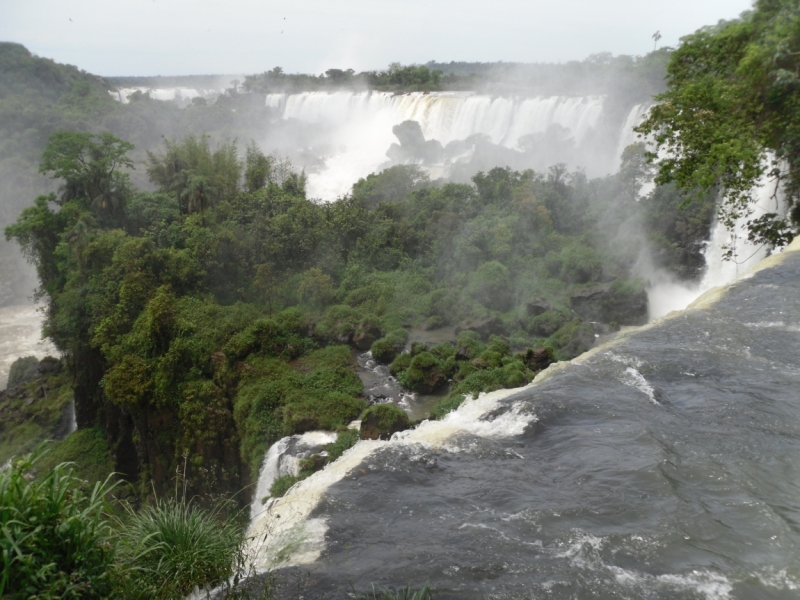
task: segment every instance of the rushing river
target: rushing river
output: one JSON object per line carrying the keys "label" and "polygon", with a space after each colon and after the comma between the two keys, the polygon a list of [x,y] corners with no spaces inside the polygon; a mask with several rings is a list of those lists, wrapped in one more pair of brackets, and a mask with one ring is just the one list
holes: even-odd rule
{"label": "rushing river", "polygon": [[800,597],[800,254],[797,242],[777,263],[731,285],[721,297],[704,296],[696,307],[623,338],[516,391],[482,396],[438,423],[428,423],[389,442],[361,442],[340,460],[294,488],[262,515],[257,565],[260,570],[295,564],[311,572],[309,597],[324,597],[326,590],[368,589],[371,582],[397,585],[430,582],[439,598],[587,598],[784,599]]}

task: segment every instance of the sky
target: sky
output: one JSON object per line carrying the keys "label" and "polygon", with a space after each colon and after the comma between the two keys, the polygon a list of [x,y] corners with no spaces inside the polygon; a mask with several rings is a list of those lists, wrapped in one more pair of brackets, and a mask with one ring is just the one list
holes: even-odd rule
{"label": "sky", "polygon": [[384,69],[390,62],[413,63],[461,61],[554,62],[581,60],[595,53],[642,55],[653,49],[653,33],[661,31],[660,45],[677,46],[681,37],[703,26],[734,18],[752,6],[749,0],[0,0],[0,41],[20,42],[36,54],[104,76],[219,74],[259,73],[279,65],[287,72],[320,73],[329,68]]}

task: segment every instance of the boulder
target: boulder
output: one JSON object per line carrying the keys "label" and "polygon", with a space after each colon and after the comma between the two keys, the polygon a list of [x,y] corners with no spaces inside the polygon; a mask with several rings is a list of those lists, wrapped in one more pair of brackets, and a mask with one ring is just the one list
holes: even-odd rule
{"label": "boulder", "polygon": [[647,322],[648,312],[648,301],[646,292],[642,287],[620,282],[616,282],[612,284],[599,284],[590,286],[574,292],[571,297],[571,306],[574,311],[585,320],[607,323],[613,322],[625,325],[639,325]]}
{"label": "boulder", "polygon": [[39,362],[37,369],[40,374],[47,374],[56,373],[60,372],[62,366],[60,360],[57,359],[51,356],[47,356]]}
{"label": "boulder", "polygon": [[540,371],[546,368],[555,361],[552,351],[548,348],[543,347],[535,349],[528,348],[526,352],[522,355],[523,361],[528,369],[532,371]]}
{"label": "boulder", "polygon": [[478,319],[467,319],[454,329],[457,336],[461,331],[473,331],[477,333],[483,341],[487,341],[491,335],[507,335],[505,323],[499,317],[486,317]]}
{"label": "boulder", "polygon": [[526,311],[528,316],[535,317],[553,309],[554,307],[548,302],[542,298],[536,297],[526,303]]}
{"label": "boulder", "polygon": [[359,350],[364,351],[370,350],[375,341],[377,341],[381,336],[381,332],[379,328],[374,326],[359,329],[355,333],[352,339],[352,342]]}

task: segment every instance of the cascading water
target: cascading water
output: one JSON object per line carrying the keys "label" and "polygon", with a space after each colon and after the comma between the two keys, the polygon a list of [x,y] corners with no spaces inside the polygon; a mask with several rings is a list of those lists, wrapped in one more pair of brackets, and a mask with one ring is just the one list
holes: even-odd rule
{"label": "cascading water", "polygon": [[323,169],[309,174],[308,193],[310,197],[331,200],[347,192],[357,180],[374,172],[386,161],[386,151],[396,140],[391,128],[407,119],[418,122],[426,139],[439,141],[443,145],[478,134],[487,135],[493,143],[515,149],[523,136],[545,132],[554,125],[563,127],[578,146],[591,134],[603,115],[604,98],[599,96],[583,97],[567,97],[507,98],[452,92],[395,94],[386,92],[308,92],[297,94],[271,94],[266,96],[266,105],[276,110],[282,119],[292,119],[329,129],[329,138],[336,141]]}
{"label": "cascading water", "polygon": [[[764,177],[754,191],[755,199],[752,216],[744,215],[737,219],[732,230],[727,228],[723,222],[715,220],[709,241],[705,249],[706,271],[699,283],[678,282],[668,277],[656,274],[648,292],[651,318],[657,318],[675,310],[681,310],[709,289],[727,284],[749,271],[769,254],[769,248],[765,245],[751,243],[748,239],[747,220],[769,213],[783,214],[785,209],[779,193],[775,188],[775,184]],[[733,256],[728,260],[723,258],[727,250],[733,251]]]}
{"label": "cascading water", "polygon": [[572,362],[553,365],[526,388],[481,395],[439,422],[427,422],[386,442],[361,441],[340,459],[298,485],[271,506],[253,534],[265,542],[258,548],[255,564],[260,571],[295,564],[312,573],[305,594],[309,598],[377,584],[431,583],[438,599],[575,598],[727,599],[796,598],[800,587],[800,493],[800,405],[797,393],[800,383],[800,244],[798,240],[782,254],[761,263],[761,269],[727,287],[709,292],[690,309],[621,338]]}

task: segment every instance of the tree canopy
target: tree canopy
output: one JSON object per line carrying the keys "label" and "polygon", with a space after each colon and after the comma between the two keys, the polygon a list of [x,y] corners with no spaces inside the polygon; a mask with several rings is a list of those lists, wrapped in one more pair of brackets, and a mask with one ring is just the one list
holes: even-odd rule
{"label": "tree canopy", "polygon": [[[648,156],[659,165],[656,183],[676,182],[682,188],[706,191],[718,190],[721,197],[719,216],[730,229],[739,218],[746,217],[750,241],[778,246],[791,242],[800,220],[800,36],[800,3],[796,0],[757,0],[754,9],[738,19],[702,29],[683,39],[679,48],[671,56],[667,70],[668,91],[656,96],[657,103],[637,131],[653,140],[657,148]],[[776,208],[762,214],[755,210],[755,188],[766,179],[772,187]],[[785,216],[778,208],[777,196],[779,187],[790,210]]]}

